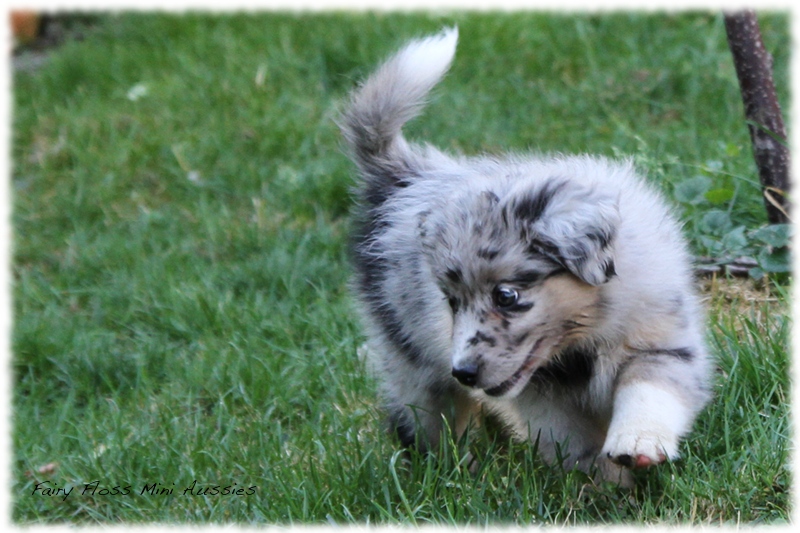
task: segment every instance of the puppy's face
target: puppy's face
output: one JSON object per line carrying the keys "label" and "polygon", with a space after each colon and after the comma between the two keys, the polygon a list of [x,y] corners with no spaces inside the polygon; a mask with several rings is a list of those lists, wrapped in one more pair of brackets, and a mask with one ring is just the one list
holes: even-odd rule
{"label": "puppy's face", "polygon": [[564,269],[555,265],[546,265],[544,261],[539,269],[522,271],[499,277],[487,276],[479,287],[461,287],[449,282],[444,289],[453,318],[452,365],[454,377],[467,386],[479,389],[491,397],[513,397],[523,389],[535,371],[548,364],[563,347],[573,343],[589,332],[597,320],[601,306],[599,289],[580,280]]}
{"label": "puppy's face", "polygon": [[600,198],[589,198],[586,190],[576,189],[582,201],[576,203],[573,185],[551,184],[526,194],[515,194],[504,200],[489,192],[454,200],[439,213],[420,213],[421,237],[428,261],[441,291],[442,310],[451,314],[453,320],[451,361],[453,376],[465,386],[481,390],[489,396],[510,398],[522,391],[536,371],[551,362],[563,348],[591,334],[602,312],[601,286],[614,276],[612,241],[616,226],[616,207]]}

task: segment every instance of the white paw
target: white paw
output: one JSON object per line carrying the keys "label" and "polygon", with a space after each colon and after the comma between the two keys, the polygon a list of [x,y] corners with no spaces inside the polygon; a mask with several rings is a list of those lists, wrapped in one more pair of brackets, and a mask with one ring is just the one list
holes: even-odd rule
{"label": "white paw", "polygon": [[608,435],[606,442],[601,453],[616,463],[629,468],[640,468],[662,463],[668,458],[673,459],[678,458],[678,438],[674,435],[668,435],[655,431],[625,431]]}
{"label": "white paw", "polygon": [[668,459],[677,459],[679,439],[688,429],[691,417],[683,404],[667,391],[646,383],[636,383],[618,391],[615,402],[614,412],[603,448],[601,453],[616,463],[630,468],[643,467],[661,463]]}

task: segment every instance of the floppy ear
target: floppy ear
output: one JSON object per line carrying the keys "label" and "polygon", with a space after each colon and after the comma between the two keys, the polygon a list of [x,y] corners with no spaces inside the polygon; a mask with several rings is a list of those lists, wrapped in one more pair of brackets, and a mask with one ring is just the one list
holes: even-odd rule
{"label": "floppy ear", "polygon": [[520,198],[514,206],[514,216],[523,224],[524,234],[530,252],[542,254],[559,263],[580,279],[595,286],[606,282],[615,275],[614,264],[614,240],[620,220],[616,199],[610,195],[599,191],[594,187],[588,187],[563,180],[554,180]]}

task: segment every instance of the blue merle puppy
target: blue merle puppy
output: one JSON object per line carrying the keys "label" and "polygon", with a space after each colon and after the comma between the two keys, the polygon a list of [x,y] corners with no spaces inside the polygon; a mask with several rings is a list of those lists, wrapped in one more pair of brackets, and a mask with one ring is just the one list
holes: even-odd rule
{"label": "blue merle puppy", "polygon": [[629,468],[645,467],[678,457],[678,444],[710,397],[711,364],[703,339],[703,315],[694,289],[690,259],[679,226],[661,196],[637,176],[631,164],[588,156],[466,156],[446,154],[431,146],[410,144],[402,137],[401,126],[418,114],[429,91],[444,76],[456,52],[457,29],[448,29],[437,35],[411,42],[382,65],[354,94],[339,123],[360,172],[354,248],[355,283],[369,337],[366,353],[381,383],[390,421],[403,444],[429,450],[436,447],[445,423],[459,434],[487,413],[497,416],[516,437],[537,441],[543,458],[588,471],[595,464],[602,478],[629,484]]}

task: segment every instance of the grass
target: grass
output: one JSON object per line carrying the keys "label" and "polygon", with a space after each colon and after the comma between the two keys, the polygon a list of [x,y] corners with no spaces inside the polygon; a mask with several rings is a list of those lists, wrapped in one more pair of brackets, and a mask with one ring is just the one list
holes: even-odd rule
{"label": "grass", "polygon": [[[530,448],[477,435],[471,444],[445,442],[439,455],[400,457],[396,441],[384,432],[374,384],[355,355],[362,338],[347,289],[346,241],[352,173],[333,122],[338,104],[361,77],[405,39],[458,23],[462,39],[454,68],[437,92],[427,114],[409,126],[408,135],[465,153],[505,149],[628,154],[670,195],[685,181],[704,175],[715,188],[736,191],[718,207],[750,229],[766,223],[720,14],[558,14],[459,13],[379,14],[364,13],[179,15],[134,13],[101,15],[85,40],[65,44],[36,72],[16,73],[13,85],[13,407],[12,520],[21,523],[237,523],[392,524],[781,523],[790,517],[787,289],[767,283],[754,300],[735,294],[723,280],[710,289],[709,342],[720,364],[715,398],[682,448],[682,460],[641,475],[632,494],[542,464]],[[765,40],[775,59],[776,82],[787,109],[789,17],[769,13],[760,17]],[[706,204],[680,205],[696,253],[706,252],[699,218]],[[464,462],[468,447],[482,460],[477,473],[470,473]],[[67,497],[44,489],[73,489]]]}

